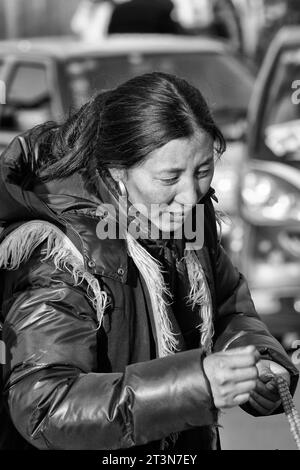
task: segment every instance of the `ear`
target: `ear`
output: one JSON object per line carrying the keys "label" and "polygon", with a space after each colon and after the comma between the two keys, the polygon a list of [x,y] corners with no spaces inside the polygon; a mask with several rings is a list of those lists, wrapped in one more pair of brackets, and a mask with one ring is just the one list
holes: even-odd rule
{"label": "ear", "polygon": [[125,180],[126,182],[126,171],[125,169],[115,168],[109,168],[109,171],[113,179],[117,182],[121,180],[123,181]]}

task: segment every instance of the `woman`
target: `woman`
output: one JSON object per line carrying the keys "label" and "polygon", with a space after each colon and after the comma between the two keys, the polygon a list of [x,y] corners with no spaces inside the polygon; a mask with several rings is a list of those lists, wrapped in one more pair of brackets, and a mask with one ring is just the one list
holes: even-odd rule
{"label": "woman", "polygon": [[[4,327],[3,336],[7,349],[7,361],[4,367],[4,403],[12,426],[9,441],[19,436],[32,446],[41,449],[122,449],[134,447],[152,452],[162,449],[185,451],[218,448],[218,409],[240,405],[255,416],[281,412],[280,399],[271,375],[284,375],[294,393],[298,374],[282,348],[258,318],[244,278],[232,265],[217,238],[215,212],[211,201],[214,191],[210,186],[214,170],[214,158],[224,151],[225,143],[200,92],[181,78],[161,73],[150,73],[133,79],[108,92],[98,95],[62,125],[48,124],[14,140],[2,157],[1,178],[1,219],[7,227],[1,237],[0,264],[4,268],[3,309]],[[204,231],[204,245],[177,233],[192,220],[195,234],[200,226]],[[199,203],[204,211],[197,211]]]}

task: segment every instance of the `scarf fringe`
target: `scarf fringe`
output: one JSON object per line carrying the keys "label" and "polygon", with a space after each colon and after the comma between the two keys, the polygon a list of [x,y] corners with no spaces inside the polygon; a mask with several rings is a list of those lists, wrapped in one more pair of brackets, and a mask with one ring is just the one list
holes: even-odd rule
{"label": "scarf fringe", "polygon": [[20,264],[28,260],[34,251],[39,245],[47,240],[47,248],[42,251],[43,256],[42,261],[52,260],[56,269],[68,271],[72,276],[75,287],[81,284],[85,281],[87,284],[87,296],[91,302],[97,314],[98,325],[97,330],[101,327],[104,312],[107,302],[107,296],[106,292],[101,290],[98,280],[84,268],[84,258],[67,236],[58,228],[54,224],[44,221],[35,220],[23,224],[8,235],[0,245],[0,267],[9,270],[19,269]]}
{"label": "scarf fringe", "polygon": [[[171,295],[164,282],[161,264],[144,249],[131,234],[127,233],[126,236],[128,251],[133,260],[146,283],[151,299],[158,340],[158,344],[159,356],[162,357],[176,352],[178,343],[172,331],[172,326],[166,310],[167,303],[165,299]],[[212,302],[209,287],[202,266],[194,251],[190,250],[186,250],[185,255],[185,260],[187,268],[190,286],[188,301],[192,306],[193,309],[198,307],[200,320],[199,328],[201,333],[201,344],[205,351],[209,353],[212,349],[212,340],[214,332],[212,314]]]}
{"label": "scarf fringe", "polygon": [[166,299],[167,297],[171,298],[171,294],[165,285],[162,270],[162,265],[143,248],[131,234],[127,232],[126,234],[127,248],[129,253],[146,283],[150,295],[152,306],[158,341],[158,345],[159,357],[163,357],[175,353],[178,349],[178,342],[172,330],[172,325],[168,317],[166,306],[168,305]]}
{"label": "scarf fringe", "polygon": [[201,264],[194,251],[186,250],[186,256],[185,254],[186,263],[190,285],[190,290],[188,300],[191,304],[193,309],[198,306],[201,320],[201,322],[199,326],[201,334],[201,344],[206,352],[210,353],[212,349],[212,340],[214,332],[212,313],[212,302],[209,287]]}

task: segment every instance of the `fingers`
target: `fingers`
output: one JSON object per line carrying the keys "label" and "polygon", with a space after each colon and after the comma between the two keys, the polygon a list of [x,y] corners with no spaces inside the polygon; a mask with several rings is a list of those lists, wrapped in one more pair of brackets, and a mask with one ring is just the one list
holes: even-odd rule
{"label": "fingers", "polygon": [[264,416],[264,415],[268,415],[275,411],[280,404],[281,403],[280,399],[278,402],[271,402],[261,397],[254,392],[253,391],[250,395],[248,402],[258,413]]}
{"label": "fingers", "polygon": [[230,381],[238,383],[243,381],[247,381],[251,380],[256,382],[257,376],[258,378],[258,373],[256,368],[257,367],[253,366],[251,367],[247,367],[239,369],[230,370],[230,372],[228,375],[228,377]]}
{"label": "fingers", "polygon": [[280,402],[281,402],[280,398],[274,401],[266,398],[258,393],[254,390],[250,393],[250,397],[254,399],[260,406],[267,410],[271,410],[274,409],[275,406],[279,406]]}
{"label": "fingers", "polygon": [[249,399],[250,404],[259,414],[264,415],[268,415],[275,411],[281,403],[280,396],[275,383],[268,382],[266,385],[262,380],[258,379],[256,385],[255,390],[251,391]]}
{"label": "fingers", "polygon": [[245,394],[241,394],[234,397],[233,402],[235,406],[241,405],[249,401],[250,397],[250,393],[243,393]]}
{"label": "fingers", "polygon": [[262,374],[261,373],[258,369],[258,372],[260,381],[266,384],[266,383],[270,383],[271,381],[274,382],[274,375],[271,373],[266,374],[268,373]]}
{"label": "fingers", "polygon": [[287,382],[289,386],[290,384],[290,373],[283,367],[279,364],[275,362],[274,361],[261,359],[257,364],[260,379],[264,382],[267,383],[272,377],[276,376],[280,376],[284,378]]}
{"label": "fingers", "polygon": [[250,396],[248,402],[252,408],[260,414],[260,415],[265,416],[271,413],[272,411],[267,410],[260,405],[254,398]]}
{"label": "fingers", "polygon": [[289,372],[278,364],[270,360],[261,359],[259,353],[253,345],[216,353],[206,357],[203,362],[204,370],[210,383],[215,406],[218,408],[229,408],[248,402],[260,415],[269,415],[279,406],[281,402],[274,375],[280,375],[289,380]]}
{"label": "fingers", "polygon": [[233,369],[254,366],[259,360],[260,355],[254,346],[249,346],[245,348],[238,348],[227,351],[223,354],[224,358],[228,358],[228,366]]}
{"label": "fingers", "polygon": [[229,396],[231,395],[234,399],[239,397],[242,396],[247,395],[249,399],[249,397],[254,390],[256,385],[256,381],[255,380],[251,380],[247,381],[241,382],[235,385],[234,389],[233,390],[230,383],[228,386],[224,386],[222,390],[222,394],[224,397]]}
{"label": "fingers", "polygon": [[218,408],[229,408],[248,401],[251,391],[255,390],[258,372],[256,366],[259,356],[255,347],[251,346],[246,348],[237,348],[233,350],[219,353],[215,353],[205,358],[203,362],[204,371],[210,383],[215,406]]}
{"label": "fingers", "polygon": [[257,381],[255,390],[258,394],[267,399],[274,402],[280,400],[280,397],[277,386],[273,380],[265,384],[261,379],[258,379]]}
{"label": "fingers", "polygon": [[245,355],[254,355],[256,362],[260,359],[260,355],[255,346],[251,345],[250,346],[244,347],[235,348],[231,349],[225,351],[225,354],[232,356]]}
{"label": "fingers", "polygon": [[256,385],[257,374],[257,370],[255,366],[244,368],[240,368],[233,369],[224,366],[220,368],[216,368],[215,372],[214,381],[221,386],[225,386],[230,385],[233,389],[238,383],[248,381],[254,381]]}

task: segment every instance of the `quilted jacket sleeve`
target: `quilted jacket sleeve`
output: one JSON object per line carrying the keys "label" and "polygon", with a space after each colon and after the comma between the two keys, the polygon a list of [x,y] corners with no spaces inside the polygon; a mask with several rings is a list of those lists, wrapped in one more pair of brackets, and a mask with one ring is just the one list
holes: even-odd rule
{"label": "quilted jacket sleeve", "polygon": [[288,356],[280,344],[270,333],[265,325],[258,316],[245,278],[231,262],[222,245],[218,244],[217,271],[217,283],[216,287],[217,291],[217,317],[215,326],[216,334],[216,340],[214,350],[219,351],[254,344],[264,358],[270,359],[280,364],[290,372],[291,378],[291,390],[293,394],[297,385],[298,375],[298,370],[291,362]]}
{"label": "quilted jacket sleeve", "polygon": [[4,326],[4,339],[7,349],[7,363],[5,367],[5,397],[13,423],[24,438],[39,449],[107,449],[126,448],[166,437],[171,433],[197,426],[215,424],[217,417],[209,389],[202,367],[201,350],[191,350],[168,357],[130,365],[121,373],[102,373],[97,371],[95,314],[81,287],[75,288],[69,282],[53,280],[53,266],[39,263],[35,270],[31,268],[30,285],[24,286],[13,282],[12,297],[6,306],[6,318]]}

